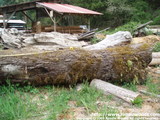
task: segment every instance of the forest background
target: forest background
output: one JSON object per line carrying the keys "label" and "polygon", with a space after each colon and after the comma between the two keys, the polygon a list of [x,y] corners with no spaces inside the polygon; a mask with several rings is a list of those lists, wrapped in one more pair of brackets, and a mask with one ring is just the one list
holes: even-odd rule
{"label": "forest background", "polygon": [[[153,25],[160,25],[160,0],[64,0],[65,3],[69,3],[70,4],[79,6],[93,10],[103,13],[103,15],[101,16],[95,17],[91,19],[91,23],[93,28],[100,27],[100,28],[111,27],[116,27],[121,26],[125,24],[135,24],[149,22],[147,21],[153,20]],[[35,1],[33,0],[0,0],[0,6],[8,5],[13,4],[31,1]],[[33,12],[28,13],[32,16],[34,16],[35,13]]]}

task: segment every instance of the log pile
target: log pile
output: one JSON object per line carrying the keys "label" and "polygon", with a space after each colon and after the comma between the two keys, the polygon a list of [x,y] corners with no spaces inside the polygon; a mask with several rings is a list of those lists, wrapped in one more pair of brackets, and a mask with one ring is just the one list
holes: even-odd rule
{"label": "log pile", "polygon": [[[38,85],[59,84],[57,85],[65,84],[69,85],[81,82],[85,80],[91,81],[91,80],[96,78],[101,79],[105,81],[115,83],[132,82],[139,83],[143,83],[145,79],[147,74],[145,69],[151,61],[152,57],[151,50],[151,46],[146,44],[130,44],[124,45],[124,43],[130,43],[132,39],[131,33],[127,32],[119,32],[112,35],[108,35],[105,39],[98,43],[93,45],[89,45],[85,47],[72,47],[75,46],[73,42],[69,42],[73,44],[66,44],[66,42],[61,42],[64,44],[58,43],[59,41],[53,40],[52,37],[54,33],[47,33],[43,35],[39,35],[39,38],[34,36],[37,42],[43,42],[53,41],[58,45],[63,46],[63,49],[59,49],[54,51],[46,51],[38,50],[34,51],[30,48],[15,50],[4,50],[0,51],[0,84],[5,84],[8,78],[12,83],[29,84],[34,85]],[[32,50],[26,50],[30,49]]]}

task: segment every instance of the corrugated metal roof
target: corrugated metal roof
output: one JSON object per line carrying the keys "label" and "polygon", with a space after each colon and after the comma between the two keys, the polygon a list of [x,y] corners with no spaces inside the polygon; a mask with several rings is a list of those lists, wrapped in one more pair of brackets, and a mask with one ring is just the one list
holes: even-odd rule
{"label": "corrugated metal roof", "polygon": [[53,3],[42,3],[38,2],[37,4],[43,7],[46,7],[47,8],[55,11],[62,14],[64,13],[71,14],[79,14],[94,15],[102,15],[102,13],[101,13],[87,9],[80,7],[67,4],[63,4]]}

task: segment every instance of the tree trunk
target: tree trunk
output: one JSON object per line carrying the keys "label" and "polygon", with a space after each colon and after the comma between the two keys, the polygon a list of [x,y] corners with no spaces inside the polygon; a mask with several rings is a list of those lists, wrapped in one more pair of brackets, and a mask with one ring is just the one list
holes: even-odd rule
{"label": "tree trunk", "polygon": [[150,47],[144,44],[139,45],[134,45],[120,46],[99,50],[89,51],[76,48],[67,48],[63,50],[45,52],[41,53],[24,53],[27,51],[18,51],[14,50],[4,51],[0,51],[0,80],[1,84],[5,84],[7,79],[14,83],[26,84],[37,85],[59,84],[57,85],[65,84],[69,84],[67,85],[73,84],[87,80],[89,81],[96,78],[101,79],[105,81],[114,83],[114,82],[118,83],[127,82],[135,82],[140,83],[144,82],[146,77],[146,73],[145,69],[151,61],[151,51]]}

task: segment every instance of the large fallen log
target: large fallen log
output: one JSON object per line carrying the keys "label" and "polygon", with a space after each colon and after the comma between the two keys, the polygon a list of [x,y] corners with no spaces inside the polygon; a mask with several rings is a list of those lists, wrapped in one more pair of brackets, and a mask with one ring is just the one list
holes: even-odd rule
{"label": "large fallen log", "polygon": [[143,83],[147,75],[145,69],[151,61],[151,50],[149,45],[143,44],[133,45],[120,46],[98,50],[92,51],[73,48],[67,48],[63,50],[45,52],[41,53],[26,53],[26,51],[18,50],[0,51],[0,83],[2,84],[6,83],[6,80],[10,80],[12,83],[29,84],[36,85],[59,84],[73,84],[87,80],[89,81],[95,78],[114,83],[114,82],[118,83],[125,82],[132,82]]}
{"label": "large fallen log", "polygon": [[108,95],[111,94],[131,104],[139,97],[140,97],[140,94],[132,91],[130,90],[128,90],[124,88],[116,86],[112,84],[98,79],[95,79],[91,81],[90,86],[94,87],[99,90],[101,90],[104,94]]}

